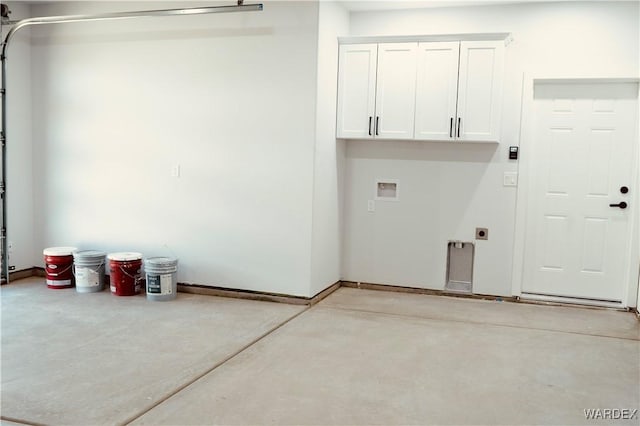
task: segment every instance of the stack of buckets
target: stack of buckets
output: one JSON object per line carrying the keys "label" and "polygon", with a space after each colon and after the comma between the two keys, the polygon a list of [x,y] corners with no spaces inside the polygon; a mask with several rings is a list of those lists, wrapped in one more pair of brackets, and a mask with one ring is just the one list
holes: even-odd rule
{"label": "stack of buckets", "polygon": [[[54,247],[43,250],[47,287],[52,289],[75,288],[77,292],[84,293],[100,292],[104,289],[106,280],[105,273],[106,268],[105,256],[109,263],[111,293],[118,296],[132,296],[141,293],[143,282],[142,270],[143,264],[143,256],[139,253],[127,252],[109,253],[93,250],[78,250],[73,247]],[[146,294],[148,300],[163,301],[175,299],[177,294],[177,271],[178,259],[170,257],[152,257],[144,260],[144,268],[146,275]]]}

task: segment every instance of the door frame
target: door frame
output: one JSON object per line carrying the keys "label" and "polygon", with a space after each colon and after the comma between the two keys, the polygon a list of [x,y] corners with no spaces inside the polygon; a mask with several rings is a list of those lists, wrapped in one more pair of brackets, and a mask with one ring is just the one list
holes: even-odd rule
{"label": "door frame", "polygon": [[[532,157],[528,155],[528,149],[532,144],[534,125],[533,113],[534,109],[534,85],[548,83],[565,84],[580,83],[584,84],[595,83],[636,83],[639,87],[638,107],[640,112],[640,78],[635,77],[617,76],[600,77],[596,76],[582,76],[534,75],[523,73],[520,133],[519,142],[521,156],[518,162],[518,184],[516,194],[514,252],[512,275],[512,296],[522,297],[522,289],[525,263],[526,229],[528,209],[528,197],[531,183]],[[637,188],[630,197],[630,202],[635,204],[634,213],[631,219],[630,248],[627,260],[628,268],[625,272],[625,284],[626,288],[622,302],[618,303],[591,301],[561,297],[542,296],[539,300],[556,301],[614,307],[636,307],[640,289],[640,205],[640,195],[640,178],[639,174],[640,164],[640,144],[636,144],[633,149],[632,176],[633,187]],[[636,122],[635,140],[638,141],[640,123]]]}

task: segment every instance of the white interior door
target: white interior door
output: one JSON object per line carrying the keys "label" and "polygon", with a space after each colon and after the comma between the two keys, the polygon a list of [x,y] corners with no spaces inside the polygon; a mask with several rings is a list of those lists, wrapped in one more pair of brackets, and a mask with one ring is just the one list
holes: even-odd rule
{"label": "white interior door", "polygon": [[337,138],[373,138],[373,123],[375,104],[377,51],[377,44],[351,44],[349,45],[340,45],[339,54],[337,122]]}
{"label": "white interior door", "polygon": [[378,63],[376,97],[376,110],[375,137],[387,139],[413,139],[414,134],[416,80],[416,66],[417,42],[411,43],[381,43],[378,47]]}
{"label": "white interior door", "polygon": [[[627,294],[629,262],[638,262],[630,258],[632,217],[638,206],[633,205],[634,193],[640,190],[636,182],[632,182],[633,160],[637,154],[637,109],[638,87],[637,83],[549,84],[534,85],[533,124],[532,145],[526,155],[531,155],[531,184],[528,199],[523,285],[522,293],[622,302]],[[626,208],[609,206],[626,202]]]}
{"label": "white interior door", "polygon": [[415,132],[415,139],[428,140],[450,140],[454,138],[454,122],[456,114],[459,50],[460,42],[424,42],[418,44]]}

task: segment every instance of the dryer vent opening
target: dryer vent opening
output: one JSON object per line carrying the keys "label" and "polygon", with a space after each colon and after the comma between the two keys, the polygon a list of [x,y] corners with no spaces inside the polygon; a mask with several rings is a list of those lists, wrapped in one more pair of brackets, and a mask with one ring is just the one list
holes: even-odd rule
{"label": "dryer vent opening", "polygon": [[474,252],[475,248],[473,243],[469,242],[455,241],[449,241],[447,247],[447,258],[446,279],[445,290],[448,291],[463,293],[473,293],[473,272]]}

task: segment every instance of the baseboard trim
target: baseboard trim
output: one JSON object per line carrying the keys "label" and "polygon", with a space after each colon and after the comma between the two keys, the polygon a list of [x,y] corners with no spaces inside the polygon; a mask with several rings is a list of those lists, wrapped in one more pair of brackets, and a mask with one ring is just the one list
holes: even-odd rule
{"label": "baseboard trim", "polygon": [[370,290],[403,293],[420,294],[451,297],[471,299],[490,300],[494,301],[497,300],[512,302],[517,302],[517,298],[510,296],[503,296],[487,295],[471,293],[461,293],[442,290],[430,289],[411,287],[403,287],[391,285],[371,283],[347,281],[341,281],[341,286],[352,288]]}
{"label": "baseboard trim", "polygon": [[553,306],[569,306],[596,309],[608,309],[622,311],[631,311],[631,308],[623,307],[621,302],[614,302],[597,300],[581,299],[576,298],[552,296],[528,293],[524,293],[518,298],[521,303],[543,304]]}
{"label": "baseboard trim", "polygon": [[340,286],[340,280],[312,297],[293,296],[281,294],[219,287],[210,286],[188,283],[178,283],[178,292],[234,298],[282,303],[297,305],[311,306],[316,304],[338,289]]}
{"label": "baseboard trim", "polygon": [[[421,294],[483,300],[498,300],[508,302],[526,304],[552,306],[559,306],[600,310],[604,309],[622,311],[633,311],[633,307],[628,309],[618,306],[607,306],[592,304],[570,303],[567,300],[563,301],[558,300],[556,301],[526,298],[515,296],[502,296],[475,294],[457,293],[440,290],[406,287],[402,287],[390,285],[358,282],[346,281],[341,281],[341,286],[352,288],[404,293]],[[640,321],[640,313],[636,310],[634,311]]]}
{"label": "baseboard trim", "polygon": [[[252,300],[266,301],[307,306],[315,305],[335,291],[341,286],[341,282],[338,281],[311,297],[294,296],[274,293],[235,289],[187,283],[177,283],[178,292],[216,296]],[[34,267],[10,273],[9,278],[9,284],[13,281],[33,277],[46,277],[44,268],[38,267]],[[109,281],[109,275],[106,275],[104,280]]]}
{"label": "baseboard trim", "polygon": [[[338,281],[311,297],[294,296],[282,294],[210,286],[188,283],[178,283],[178,292],[251,300],[265,301],[306,306],[312,306],[320,302],[341,287],[380,291],[415,294],[420,294],[482,300],[497,300],[516,303],[533,304],[538,304],[550,306],[560,306],[579,307],[589,309],[612,309],[633,312],[640,321],[640,312],[637,308],[628,308],[597,306],[582,304],[564,303],[557,301],[527,299],[515,296],[501,296],[450,292],[442,290],[394,286],[394,285],[347,281]],[[9,282],[31,277],[46,277],[43,267],[34,267],[18,271],[11,272],[9,276]],[[108,274],[105,280],[109,280]]]}
{"label": "baseboard trim", "polygon": [[[33,267],[31,268],[27,268],[22,270],[10,272],[9,275],[9,283],[14,280],[18,280],[35,276],[44,277],[45,275],[44,269],[39,267]],[[7,283],[2,283],[5,284]]]}

